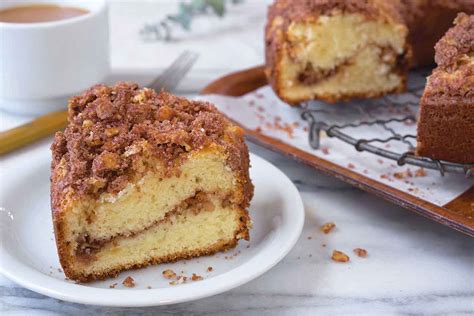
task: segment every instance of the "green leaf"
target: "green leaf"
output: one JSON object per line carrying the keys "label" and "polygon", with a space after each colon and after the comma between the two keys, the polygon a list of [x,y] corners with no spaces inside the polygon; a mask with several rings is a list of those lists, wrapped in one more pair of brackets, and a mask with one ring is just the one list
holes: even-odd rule
{"label": "green leaf", "polygon": [[225,12],[225,0],[207,0],[207,1],[209,5],[217,15],[221,17],[224,16]]}

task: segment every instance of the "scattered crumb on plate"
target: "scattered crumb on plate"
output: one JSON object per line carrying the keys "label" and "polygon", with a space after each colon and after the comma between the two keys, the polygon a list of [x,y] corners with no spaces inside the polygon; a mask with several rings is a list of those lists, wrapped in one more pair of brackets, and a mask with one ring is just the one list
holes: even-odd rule
{"label": "scattered crumb on plate", "polygon": [[327,234],[332,231],[332,229],[336,226],[335,223],[331,222],[330,222],[323,224],[320,229],[323,233]]}
{"label": "scattered crumb on plate", "polygon": [[356,248],[352,250],[354,251],[354,253],[359,257],[367,257],[368,252],[366,252],[368,251],[362,248]]}
{"label": "scattered crumb on plate", "polygon": [[133,278],[129,276],[121,283],[126,287],[127,287],[131,288],[135,286],[135,282]]}
{"label": "scattered crumb on plate", "polygon": [[331,257],[332,260],[338,262],[342,262],[344,263],[349,261],[350,260],[349,256],[342,252],[337,250],[334,250]]}
{"label": "scattered crumb on plate", "polygon": [[163,271],[162,274],[166,279],[174,279],[176,278],[176,274],[173,270],[169,269],[167,269]]}
{"label": "scattered crumb on plate", "polygon": [[203,277],[194,273],[193,273],[191,278],[193,282],[194,281],[198,281],[203,279]]}

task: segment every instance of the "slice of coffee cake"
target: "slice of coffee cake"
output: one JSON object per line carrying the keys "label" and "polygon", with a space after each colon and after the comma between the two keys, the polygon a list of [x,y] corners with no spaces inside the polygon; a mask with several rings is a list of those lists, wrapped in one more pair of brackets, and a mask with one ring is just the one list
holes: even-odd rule
{"label": "slice of coffee cake", "polygon": [[51,195],[54,226],[60,261],[68,278],[82,282],[114,276],[126,269],[210,254],[236,246],[239,239],[248,239],[250,223],[247,208],[253,193],[253,187],[249,178],[249,154],[240,128],[232,124],[209,103],[187,100],[163,92],[159,94],[149,88],[139,89],[136,84],[120,83],[113,87],[96,85],[81,96],[73,97],[69,103],[69,124],[65,131],[57,133],[52,148],[53,154],[51,184]]}
{"label": "slice of coffee cake", "polygon": [[435,59],[438,65],[428,79],[426,87],[420,103],[420,109],[417,138],[417,154],[437,159],[461,163],[474,163],[474,15],[459,14],[455,21],[455,24],[435,46]]}
{"label": "slice of coffee cake", "polygon": [[411,51],[408,41],[408,30],[400,14],[401,4],[397,1],[375,0],[364,1],[358,0],[276,0],[269,10],[266,32],[266,73],[269,81],[278,96],[291,105],[314,99],[334,102],[359,97],[376,97],[392,92],[399,92],[405,89]]}

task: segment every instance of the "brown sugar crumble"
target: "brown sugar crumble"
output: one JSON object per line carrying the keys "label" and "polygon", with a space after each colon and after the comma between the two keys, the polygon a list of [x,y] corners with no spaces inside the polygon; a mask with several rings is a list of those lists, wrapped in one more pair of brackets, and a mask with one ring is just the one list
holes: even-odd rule
{"label": "brown sugar crumble", "polygon": [[329,149],[326,147],[322,147],[321,149],[322,153],[326,155],[330,154]]}
{"label": "brown sugar crumble", "polygon": [[362,248],[355,248],[354,250],[353,248],[353,252],[359,257],[360,257],[364,258],[367,257],[368,252],[366,252],[368,251]]}
{"label": "brown sugar crumble", "polygon": [[166,279],[175,279],[177,277],[176,273],[172,270],[171,269],[167,269],[163,271],[162,274]]}
{"label": "brown sugar crumble", "polygon": [[207,272],[212,272],[213,271],[213,267],[209,266],[207,269]]}
{"label": "brown sugar crumble", "polygon": [[114,288],[118,285],[118,283],[114,283],[110,285],[109,284],[109,288],[113,289]]}
{"label": "brown sugar crumble", "polygon": [[330,222],[323,224],[320,229],[324,234],[327,234],[331,232],[335,227],[336,226],[335,223],[331,222]]}
{"label": "brown sugar crumble", "polygon": [[420,168],[416,170],[415,173],[415,177],[425,177],[427,174],[424,168]]}
{"label": "brown sugar crumble", "polygon": [[402,179],[409,178],[413,177],[413,174],[409,168],[405,171],[401,172],[397,172],[393,173],[393,177],[397,179]]}
{"label": "brown sugar crumble", "polygon": [[191,278],[193,282],[194,281],[199,281],[203,279],[203,277],[194,273],[193,273]]}
{"label": "brown sugar crumble", "polygon": [[[121,82],[113,86],[95,85],[80,96],[71,97],[68,106],[68,126],[65,131],[56,133],[54,142],[51,148],[53,153],[52,170],[59,170],[56,166],[64,163],[66,172],[61,179],[61,188],[71,187],[80,194],[96,196],[104,192],[116,193],[122,190],[132,179],[140,177],[143,170],[142,152],[148,153],[150,157],[164,161],[170,169],[184,160],[191,151],[216,143],[229,152],[229,168],[238,170],[240,162],[234,161],[240,151],[239,147],[227,141],[225,137],[244,132],[233,126],[210,102],[192,101],[163,92],[159,93],[147,88],[140,89],[136,83]],[[53,192],[52,196],[53,202],[59,198],[57,193]]]}
{"label": "brown sugar crumble", "polygon": [[344,253],[340,251],[336,250],[334,250],[331,257],[332,260],[338,262],[345,263],[349,261],[350,259],[350,257]]}
{"label": "brown sugar crumble", "polygon": [[127,287],[131,288],[135,286],[135,281],[132,277],[128,276],[122,283],[125,287]]}

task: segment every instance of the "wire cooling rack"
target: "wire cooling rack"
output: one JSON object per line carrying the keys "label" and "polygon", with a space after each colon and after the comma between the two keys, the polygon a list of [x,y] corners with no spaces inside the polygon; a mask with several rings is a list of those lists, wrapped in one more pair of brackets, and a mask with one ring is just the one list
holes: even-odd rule
{"label": "wire cooling rack", "polygon": [[309,145],[316,150],[320,147],[321,138],[325,135],[339,139],[344,142],[353,146],[358,151],[363,151],[396,161],[398,165],[411,165],[439,171],[442,176],[446,173],[454,173],[463,174],[467,177],[474,177],[474,164],[461,164],[438,160],[427,157],[421,157],[414,154],[416,143],[416,124],[418,109],[418,103],[424,88],[424,80],[417,80],[418,84],[410,82],[408,92],[402,95],[394,95],[375,100],[363,100],[347,104],[329,105],[318,102],[310,102],[302,105],[301,117],[309,123]]}

